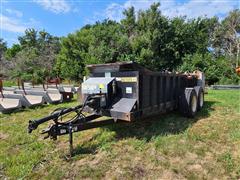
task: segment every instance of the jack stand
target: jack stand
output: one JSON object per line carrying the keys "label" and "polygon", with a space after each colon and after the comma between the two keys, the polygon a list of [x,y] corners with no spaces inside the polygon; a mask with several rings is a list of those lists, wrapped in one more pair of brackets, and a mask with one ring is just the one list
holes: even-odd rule
{"label": "jack stand", "polygon": [[69,149],[70,157],[74,156],[73,155],[73,139],[72,126],[73,125],[69,124]]}

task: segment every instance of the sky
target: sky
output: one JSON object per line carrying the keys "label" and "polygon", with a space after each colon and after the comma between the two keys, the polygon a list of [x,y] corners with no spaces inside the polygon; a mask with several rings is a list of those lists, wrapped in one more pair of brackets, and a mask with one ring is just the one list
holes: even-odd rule
{"label": "sky", "polygon": [[155,2],[160,2],[160,9],[163,14],[171,18],[173,17],[186,15],[189,18],[194,18],[200,16],[205,17],[203,16],[210,17],[217,16],[222,20],[228,13],[228,12],[234,9],[240,8],[240,0],[0,0],[0,37],[7,41],[8,46],[18,42],[18,36],[22,36],[27,28],[34,28],[38,30],[44,30],[55,36],[65,36],[70,33],[72,33],[87,24],[92,24],[107,18],[113,20],[119,21],[123,18],[122,11],[127,8],[133,6],[135,7],[136,11],[140,10],[144,10],[150,7],[151,4]]}

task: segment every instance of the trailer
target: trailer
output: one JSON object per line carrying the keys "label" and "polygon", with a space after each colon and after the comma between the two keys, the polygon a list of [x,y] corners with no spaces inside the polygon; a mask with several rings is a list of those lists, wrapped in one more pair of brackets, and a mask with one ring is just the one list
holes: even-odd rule
{"label": "trailer", "polygon": [[[154,72],[147,69],[134,62],[119,62],[116,63],[89,65],[87,67],[90,73],[86,81],[83,82],[80,91],[80,97],[82,104],[75,107],[63,109],[58,109],[51,114],[51,115],[38,120],[30,120],[28,128],[29,133],[36,129],[39,125],[48,121],[53,120],[54,124],[51,125],[42,132],[55,141],[58,136],[69,134],[70,153],[71,155],[73,150],[72,141],[72,134],[81,131],[88,129],[104,126],[108,124],[116,123],[125,121],[130,123],[136,121],[155,115],[163,114],[178,109],[182,115],[189,118],[193,118],[199,110],[203,107],[204,101],[204,74],[201,72],[188,73],[166,72]],[[59,121],[63,116],[74,111],[77,115],[65,122]],[[103,117],[99,120],[97,119]]]}

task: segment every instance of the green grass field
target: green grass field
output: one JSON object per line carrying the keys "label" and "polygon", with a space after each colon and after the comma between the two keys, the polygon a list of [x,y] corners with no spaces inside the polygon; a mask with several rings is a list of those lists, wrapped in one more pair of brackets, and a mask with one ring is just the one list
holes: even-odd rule
{"label": "green grass field", "polygon": [[189,119],[181,117],[177,112],[162,116],[157,117],[132,124],[117,124],[85,131],[74,134],[74,140],[75,156],[70,159],[66,158],[68,151],[68,137],[60,137],[57,141],[43,140],[39,132],[48,125],[41,125],[38,130],[29,135],[27,131],[28,120],[39,118],[49,114],[54,109],[58,107],[72,106],[78,103],[76,102],[68,103],[55,106],[51,105],[32,109],[28,109],[8,115],[0,115],[0,179],[7,177],[11,179],[16,179],[20,178],[27,179],[80,179],[84,178],[97,179],[101,178],[106,179],[185,179],[240,179],[240,91],[216,91],[210,90],[205,97],[205,107],[197,115],[195,119]]}

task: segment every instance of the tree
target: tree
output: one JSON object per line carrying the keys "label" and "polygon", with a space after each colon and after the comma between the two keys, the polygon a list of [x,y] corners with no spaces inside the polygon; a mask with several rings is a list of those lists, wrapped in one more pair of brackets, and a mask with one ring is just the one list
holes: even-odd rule
{"label": "tree", "polygon": [[5,54],[7,50],[7,44],[4,40],[0,38],[0,77],[5,76],[6,76],[7,70],[10,66],[11,64],[11,63],[6,61],[5,56]]}
{"label": "tree", "polygon": [[[222,22],[215,17],[211,18],[204,17],[191,19],[184,17],[168,18],[161,13],[159,3],[153,3],[149,9],[136,12],[133,6],[123,11],[124,18],[119,23],[108,19],[96,23],[92,25],[87,25],[65,37],[59,38],[51,35],[44,30],[40,31],[33,29],[27,29],[24,35],[19,38],[19,45],[14,45],[6,51],[5,55],[10,61],[14,65],[12,69],[20,73],[25,72],[24,77],[27,80],[30,76],[35,82],[40,82],[39,76],[43,78],[47,76],[59,76],[62,78],[74,80],[78,81],[83,79],[83,76],[87,74],[85,67],[87,64],[110,63],[118,61],[135,61],[152,70],[191,70],[199,69],[206,72],[209,78],[209,82],[214,83],[225,80],[221,74],[228,78],[236,80],[236,79],[229,67],[238,66],[239,58],[239,28],[239,10],[233,10]],[[228,77],[227,73],[231,74]],[[229,66],[226,68],[222,67]]]}
{"label": "tree", "polygon": [[124,10],[123,13],[123,14],[125,17],[122,21],[121,19],[121,23],[123,26],[124,30],[127,34],[130,39],[132,35],[133,36],[135,31],[136,25],[136,19],[134,7],[130,7],[130,8]]}
{"label": "tree", "polygon": [[206,53],[204,57],[204,61],[203,62],[202,54],[196,53],[195,54],[187,55],[184,57],[183,64],[182,64],[178,67],[178,71],[183,72],[192,72],[196,70],[199,70],[205,73],[207,83],[210,85],[220,82],[222,83],[220,84],[227,84],[225,83],[232,84],[238,84],[240,79],[235,72],[234,69],[232,69],[230,61],[227,60],[226,57],[222,56],[222,57],[215,58],[213,54],[209,53]]}
{"label": "tree", "polygon": [[86,26],[80,30],[72,34],[70,34],[65,38],[61,38],[61,50],[57,62],[56,69],[62,77],[77,80],[81,80],[86,73],[85,68],[85,64],[107,63],[111,62],[122,61],[127,57],[128,60],[132,57],[128,55],[131,54],[131,48],[129,43],[127,34],[124,32],[124,28],[120,24],[113,21],[108,20],[104,20],[102,23],[98,22],[92,26]]}
{"label": "tree", "polygon": [[239,37],[240,31],[240,10],[236,8],[236,10],[231,11],[227,17],[220,23],[219,22],[217,26],[213,35],[212,41],[212,45],[217,56],[219,56],[223,55],[228,56],[230,60],[234,67],[238,67],[239,65],[240,42],[240,35]]}
{"label": "tree", "polygon": [[240,35],[239,37],[240,31],[240,10],[238,9],[235,10],[230,12],[228,16],[223,20],[222,24],[225,30],[224,39],[225,39],[226,47],[228,53],[231,59],[234,55],[236,58],[236,63],[235,67],[238,67],[239,62],[240,44]]}
{"label": "tree", "polygon": [[41,64],[41,67],[45,67],[44,69],[48,70],[49,72],[53,71],[56,60],[57,54],[59,53],[60,49],[60,39],[57,37],[51,35],[45,31],[39,31],[38,40],[37,38],[38,50],[38,62],[42,63]]}
{"label": "tree", "polygon": [[132,46],[133,52],[136,56],[136,61],[143,64],[149,68],[154,70],[158,70],[162,68],[171,61],[171,58],[166,56],[168,55],[166,47],[169,41],[168,37],[170,37],[168,33],[170,28],[167,18],[161,15],[159,8],[160,4],[155,2],[148,10],[139,12],[136,24],[137,34],[133,39]]}
{"label": "tree", "polygon": [[12,74],[18,75],[25,80],[32,80],[30,81],[40,82],[44,81],[46,77],[51,75],[55,76],[54,72],[54,68],[56,57],[60,50],[60,43],[59,38],[51,35],[47,32],[43,30],[38,32],[34,29],[27,29],[24,35],[19,37],[20,45],[14,45],[8,49],[6,55],[11,61],[13,63]]}
{"label": "tree", "polygon": [[[59,71],[62,77],[75,78],[82,76],[86,73],[84,69],[86,64],[106,63],[120,61],[135,61],[153,70],[158,70],[167,69],[172,70],[177,68],[183,61],[186,54],[191,54],[198,53],[202,55],[202,60],[204,55],[208,52],[209,40],[217,19],[215,18],[200,18],[188,20],[184,17],[179,17],[170,19],[162,15],[159,9],[160,3],[154,3],[150,8],[144,11],[139,11],[137,17],[134,8],[131,7],[123,12],[124,16],[120,23],[109,20],[105,20],[101,22],[97,22],[93,25],[87,25],[78,31],[69,35],[61,40],[61,48],[56,69]],[[76,70],[69,68],[70,65],[77,67]]]}
{"label": "tree", "polygon": [[2,61],[2,58],[4,54],[7,49],[7,44],[1,37],[0,39],[0,61]]}
{"label": "tree", "polygon": [[18,44],[13,44],[12,47],[7,49],[5,54],[6,58],[6,59],[10,60],[15,57],[17,53],[21,51],[21,46]]}
{"label": "tree", "polygon": [[61,41],[61,49],[57,58],[57,62],[55,67],[55,71],[58,72],[59,75],[64,78],[76,80],[82,79],[82,77],[84,74],[84,58],[86,57],[85,52],[87,51],[88,47],[89,36],[88,29],[83,29],[82,31],[78,31],[74,34],[69,34],[66,38],[62,38]]}
{"label": "tree", "polygon": [[38,42],[37,37],[38,31],[32,28],[29,29],[28,28],[25,32],[25,35],[19,37],[18,39],[22,48],[35,47],[37,47],[37,40]]}

